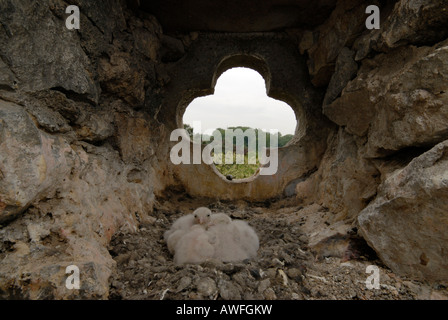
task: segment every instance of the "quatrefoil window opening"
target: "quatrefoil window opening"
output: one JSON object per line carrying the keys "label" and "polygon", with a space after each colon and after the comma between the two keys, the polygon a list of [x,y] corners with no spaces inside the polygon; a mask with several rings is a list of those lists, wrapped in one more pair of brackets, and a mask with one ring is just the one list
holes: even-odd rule
{"label": "quatrefoil window opening", "polygon": [[[297,121],[294,111],[287,103],[268,97],[266,91],[266,82],[258,72],[250,68],[238,67],[229,69],[220,76],[216,83],[214,94],[194,99],[186,109],[183,118],[184,127],[189,131],[190,137],[200,134],[209,133],[219,128],[222,133],[227,129],[240,129],[244,132],[249,128],[256,129],[257,135],[259,130],[264,130],[267,134],[272,130],[278,131],[278,146],[283,147],[294,135],[297,125]],[[259,165],[258,158],[255,164],[249,160],[247,152],[247,137],[245,143],[245,164],[228,163],[224,163],[215,166],[224,176],[230,176],[236,179],[242,179],[252,176],[257,172]]]}

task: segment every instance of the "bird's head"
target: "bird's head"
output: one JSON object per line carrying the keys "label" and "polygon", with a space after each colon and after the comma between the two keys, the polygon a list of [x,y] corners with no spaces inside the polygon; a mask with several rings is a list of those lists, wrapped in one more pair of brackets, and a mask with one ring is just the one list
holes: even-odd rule
{"label": "bird's head", "polygon": [[193,212],[194,219],[194,223],[197,224],[205,225],[209,223],[210,222],[211,212],[212,211],[207,208],[203,207],[200,207]]}

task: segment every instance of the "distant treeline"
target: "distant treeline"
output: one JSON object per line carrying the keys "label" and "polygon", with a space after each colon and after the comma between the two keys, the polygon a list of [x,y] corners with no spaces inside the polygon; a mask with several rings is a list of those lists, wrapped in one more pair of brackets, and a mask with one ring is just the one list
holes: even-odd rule
{"label": "distant treeline", "polygon": [[[244,136],[244,145],[245,155],[247,152],[249,142],[249,138],[243,134],[249,129],[252,129],[254,133],[254,137],[256,141],[256,146],[258,149],[259,129],[255,129],[248,127],[239,126],[237,127],[228,127],[227,130],[232,130],[236,134],[233,138],[233,146],[234,152],[236,149],[236,142],[239,134]],[[192,140],[201,138],[202,144],[206,145],[212,142],[214,138],[213,136],[196,134],[193,137],[193,128],[188,124],[184,124],[184,128],[188,133]],[[293,137],[291,134],[283,135],[280,132],[276,134],[278,137],[278,147],[282,147],[286,145]],[[230,139],[230,137],[226,137],[225,133],[226,129],[218,128],[218,130],[222,139],[223,152],[224,151],[226,139]],[[269,132],[261,131],[261,135],[265,134],[266,140],[266,146],[268,149],[271,145],[270,140],[271,136]],[[236,129],[242,130],[240,131]]]}

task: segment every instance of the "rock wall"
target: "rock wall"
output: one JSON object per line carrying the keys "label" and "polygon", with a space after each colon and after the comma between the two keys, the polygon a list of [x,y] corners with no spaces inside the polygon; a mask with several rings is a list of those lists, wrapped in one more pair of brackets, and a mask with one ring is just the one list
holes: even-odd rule
{"label": "rock wall", "polygon": [[[448,164],[445,158],[448,135],[448,6],[445,1],[338,1],[331,15],[318,26],[245,34],[234,33],[218,34],[193,30],[165,34],[157,18],[139,7],[139,1],[73,1],[81,10],[81,30],[66,30],[66,3],[61,0],[0,0],[0,225],[0,297],[49,298],[108,298],[108,277],[116,264],[106,249],[111,238],[121,227],[135,230],[139,224],[149,221],[157,197],[169,186],[181,187],[193,195],[232,200],[261,200],[289,195],[298,204],[318,203],[335,212],[333,222],[343,221],[357,225],[362,235],[387,265],[399,274],[432,281],[447,281],[446,195]],[[280,151],[280,170],[276,176],[266,178],[258,176],[242,183],[225,181],[212,166],[174,166],[169,161],[171,131],[182,125],[181,118],[187,104],[196,97],[212,93],[217,77],[227,69],[236,66],[253,67],[265,77],[269,95],[288,102],[296,113],[299,124],[295,137],[289,146]],[[86,279],[76,296],[65,288],[65,267],[75,264],[84,270]],[[366,30],[365,7],[376,3],[381,9],[381,30]]]}
{"label": "rock wall", "polygon": [[447,99],[447,48],[448,4],[443,1],[397,1],[394,5],[378,3],[381,9],[381,30],[363,30],[361,10],[366,4],[354,1],[341,1],[324,25],[304,34],[299,46],[308,56],[309,72],[315,85],[328,86],[322,107],[323,113],[340,128],[329,136],[328,148],[316,173],[296,187],[297,197],[304,203],[318,202],[336,212],[334,221],[345,219],[359,226],[361,234],[389,267],[399,274],[432,281],[447,281],[446,235],[447,218],[443,203],[445,178],[448,168],[443,160],[444,141],[448,138]]}
{"label": "rock wall", "polygon": [[151,117],[149,97],[163,86],[163,65],[161,61],[161,28],[156,19],[148,15],[139,17],[129,14],[119,1],[75,1],[82,9],[82,28],[78,31],[65,29],[66,5],[64,1],[2,1],[0,13],[0,65],[2,77],[0,81],[0,218],[1,257],[0,297],[51,298],[70,298],[73,293],[64,286],[65,268],[75,264],[87,274],[77,298],[106,298],[108,294],[108,278],[115,263],[106,249],[113,234],[122,227],[134,230],[147,219],[153,208],[155,193],[165,187],[159,178],[164,169],[155,157],[157,134],[162,128]]}

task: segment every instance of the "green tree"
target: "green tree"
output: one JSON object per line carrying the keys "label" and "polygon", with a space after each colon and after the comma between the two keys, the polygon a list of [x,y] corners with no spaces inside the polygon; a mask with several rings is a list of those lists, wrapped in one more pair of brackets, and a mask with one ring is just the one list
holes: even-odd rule
{"label": "green tree", "polygon": [[186,130],[190,137],[190,140],[193,136],[193,128],[188,124],[184,124],[184,129]]}
{"label": "green tree", "polygon": [[[228,164],[224,163],[220,165],[216,165],[216,168],[224,175],[232,175],[234,179],[241,179],[249,177],[255,174],[260,166],[257,154],[256,164],[249,164],[248,143],[249,145],[248,137],[244,137],[245,156],[244,154],[245,164],[236,164],[236,137],[234,137],[232,142],[228,141],[233,144],[233,152],[234,164]],[[284,147],[294,136],[290,134],[282,135],[279,131],[276,135],[278,136],[278,147]],[[222,148],[221,155],[224,160],[225,158],[225,133],[226,129],[220,128],[217,128],[221,137]],[[268,148],[271,146],[270,141],[271,136],[269,132],[261,131],[261,134],[264,134],[266,138],[266,147]],[[193,139],[193,129],[189,124],[184,124],[184,127],[189,134],[191,139]],[[204,145],[211,143],[214,139],[213,135],[211,138],[207,136],[207,139],[204,139],[206,136],[202,134],[202,140]],[[251,127],[238,126],[236,127],[228,127],[227,129],[236,130],[241,128],[242,134]],[[256,147],[258,151],[259,140],[258,142],[260,129],[255,129]]]}

